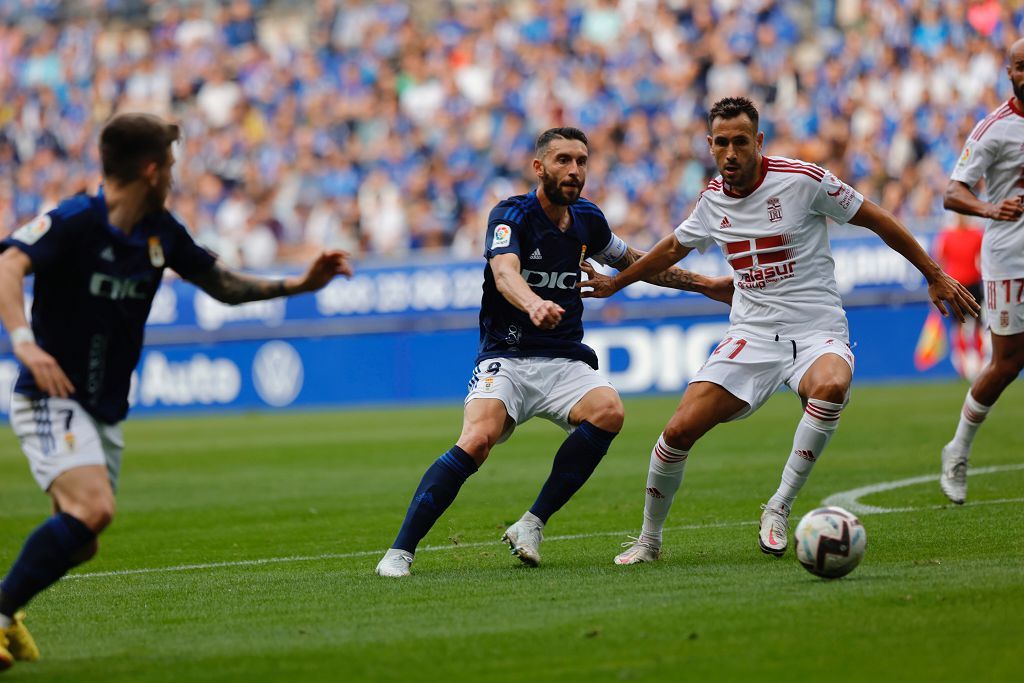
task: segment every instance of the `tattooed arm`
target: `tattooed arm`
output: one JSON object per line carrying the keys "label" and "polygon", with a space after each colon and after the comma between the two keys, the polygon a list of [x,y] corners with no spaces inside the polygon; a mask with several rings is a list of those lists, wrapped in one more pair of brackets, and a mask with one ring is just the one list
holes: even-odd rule
{"label": "tattooed arm", "polygon": [[[670,267],[649,277],[644,277],[642,281],[664,287],[700,293],[712,299],[729,304],[732,300],[733,288],[732,278],[727,276],[723,277],[710,277],[698,274],[675,266]],[[610,265],[621,272],[645,255],[645,252],[627,246],[627,251],[620,260]]]}
{"label": "tattooed arm", "polygon": [[320,290],[338,274],[350,276],[352,272],[347,253],[340,251],[322,252],[302,276],[294,276],[278,279],[249,275],[225,267],[219,260],[207,271],[191,278],[192,282],[212,297],[222,302],[233,305],[251,301],[256,301]]}

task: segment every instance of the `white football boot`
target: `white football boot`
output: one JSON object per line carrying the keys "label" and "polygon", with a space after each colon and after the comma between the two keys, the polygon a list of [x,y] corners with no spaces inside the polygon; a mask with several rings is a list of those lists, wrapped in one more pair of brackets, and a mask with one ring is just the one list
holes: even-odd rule
{"label": "white football boot", "polygon": [[641,538],[628,537],[628,540],[621,545],[627,549],[614,558],[614,563],[618,565],[629,565],[654,562],[660,559],[660,546],[646,540],[641,536]]}
{"label": "white football boot", "polygon": [[781,503],[776,506],[769,504],[761,506],[763,511],[760,518],[759,537],[759,547],[764,553],[776,556],[783,556],[788,546],[788,519],[790,512],[789,507]]}
{"label": "white football boot", "polygon": [[404,550],[391,548],[385,554],[376,567],[375,572],[378,575],[384,577],[406,577],[411,575],[410,568],[414,558],[414,554]]}
{"label": "white football boot", "polygon": [[943,492],[949,500],[956,504],[961,505],[965,502],[967,493],[968,452],[960,451],[954,448],[952,442],[943,447],[941,454],[942,470],[940,481],[940,486]]}
{"label": "white football boot", "polygon": [[534,567],[538,566],[540,562],[539,546],[543,539],[543,535],[541,527],[527,521],[520,520],[508,528],[500,539],[508,544],[513,555],[525,564]]}

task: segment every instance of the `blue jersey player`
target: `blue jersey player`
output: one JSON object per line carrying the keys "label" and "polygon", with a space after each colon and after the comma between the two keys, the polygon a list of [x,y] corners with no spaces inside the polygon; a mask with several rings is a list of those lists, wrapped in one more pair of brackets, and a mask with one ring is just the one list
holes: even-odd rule
{"label": "blue jersey player", "polygon": [[[577,286],[584,258],[623,268],[643,255],[613,234],[599,207],[581,197],[587,171],[588,141],[582,130],[556,127],[538,137],[533,169],[540,183],[534,191],[502,201],[491,212],[488,223],[485,275],[480,317],[480,347],[465,403],[463,430],[456,444],[429,467],[421,480],[395,542],[376,566],[377,575],[392,577],[408,576],[418,543],[455,498],[464,481],[484,463],[492,447],[508,438],[516,426],[537,415],[562,426],[569,434],[556,453],[551,472],[532,507],[503,536],[515,555],[526,565],[537,566],[543,527],[551,515],[562,507],[591,475],[624,423],[623,406],[616,391],[597,371],[597,355],[583,343],[582,302]],[[724,301],[732,300],[731,278],[706,278],[673,267],[650,280],[658,284],[702,293]]]}
{"label": "blue jersey player", "polygon": [[[171,183],[174,158],[172,143],[179,138],[179,127],[148,114],[124,114],[114,117],[101,132],[99,145],[105,185],[97,196],[76,195],[8,236],[0,245],[0,316],[21,366],[12,401],[11,420],[37,483],[52,497],[54,514],[29,535],[17,559],[0,584],[0,671],[18,660],[37,660],[39,652],[24,625],[22,606],[74,567],[97,553],[97,535],[112,522],[116,486],[124,443],[120,423],[127,414],[130,376],[140,356],[145,322],[165,268],[171,268],[218,300],[233,304],[319,290],[338,274],[351,273],[345,252],[322,253],[303,276],[278,280],[249,276],[223,268],[216,258],[195,244],[184,227],[164,207]],[[23,278],[31,272],[35,277],[31,328],[24,313]]]}

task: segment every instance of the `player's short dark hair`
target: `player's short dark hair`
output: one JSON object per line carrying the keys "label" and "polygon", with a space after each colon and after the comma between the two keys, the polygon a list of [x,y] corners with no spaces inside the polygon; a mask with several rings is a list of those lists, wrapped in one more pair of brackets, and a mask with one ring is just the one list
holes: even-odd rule
{"label": "player's short dark hair", "polygon": [[587,136],[582,130],[572,127],[557,127],[546,130],[537,138],[535,148],[535,154],[536,158],[541,159],[546,151],[551,141],[557,138],[581,141],[589,150],[589,142]]}
{"label": "player's short dark hair", "polygon": [[101,132],[99,145],[103,176],[123,182],[130,182],[138,178],[145,166],[153,161],[162,164],[167,162],[169,155],[169,146],[180,138],[180,127],[176,124],[167,122],[155,115],[144,113],[125,113],[116,115],[106,123]]}
{"label": "player's short dark hair", "polygon": [[742,114],[746,114],[753,123],[755,132],[758,131],[759,114],[757,108],[751,100],[745,97],[729,97],[721,99],[714,103],[708,114],[707,121],[710,129],[715,119],[720,117],[728,120],[736,117]]}

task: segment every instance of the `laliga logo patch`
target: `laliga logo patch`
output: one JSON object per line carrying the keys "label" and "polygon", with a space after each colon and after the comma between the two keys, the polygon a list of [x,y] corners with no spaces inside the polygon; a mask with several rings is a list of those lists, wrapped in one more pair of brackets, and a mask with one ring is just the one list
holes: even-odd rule
{"label": "laliga logo patch", "polygon": [[493,249],[494,249],[510,246],[511,230],[510,226],[503,224],[499,224],[495,229],[491,247]]}
{"label": "laliga logo patch", "polygon": [[480,388],[481,392],[486,392],[488,393],[493,392],[495,383],[495,377],[485,377],[482,381]]}
{"label": "laliga logo patch", "polygon": [[34,219],[17,230],[13,233],[12,238],[27,245],[31,245],[38,241],[50,229],[52,222],[49,215],[44,214]]}
{"label": "laliga logo patch", "polygon": [[165,257],[159,238],[155,236],[151,236],[148,240],[149,250],[149,256],[151,264],[156,268],[162,268],[165,264]]}

